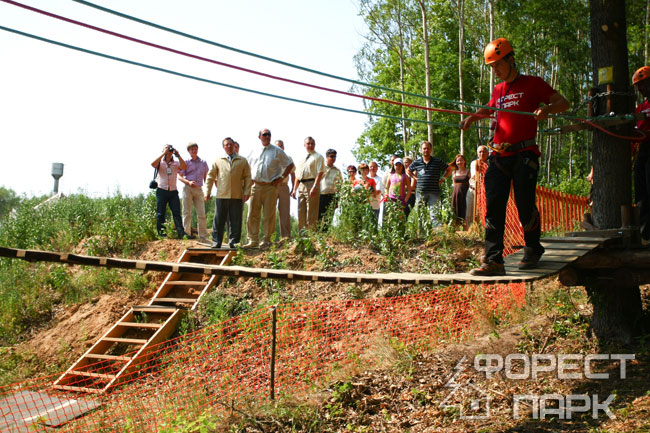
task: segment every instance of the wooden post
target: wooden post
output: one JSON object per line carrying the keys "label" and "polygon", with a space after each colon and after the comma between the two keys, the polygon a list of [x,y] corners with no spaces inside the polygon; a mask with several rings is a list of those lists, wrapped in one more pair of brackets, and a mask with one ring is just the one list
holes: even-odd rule
{"label": "wooden post", "polygon": [[597,92],[599,90],[595,88],[591,88],[588,93],[589,101],[587,107],[587,116],[589,117],[593,117],[594,110],[593,109],[593,101],[592,99]]}
{"label": "wooden post", "polygon": [[275,400],[275,367],[276,353],[277,331],[277,313],[276,306],[271,306],[272,326],[271,354],[270,373],[270,396],[271,400]]}
{"label": "wooden post", "polygon": [[612,84],[607,84],[606,90],[607,89],[606,108],[607,113],[606,114],[612,113],[614,111],[613,108],[613,104],[612,99],[613,101],[612,94],[613,88]]}

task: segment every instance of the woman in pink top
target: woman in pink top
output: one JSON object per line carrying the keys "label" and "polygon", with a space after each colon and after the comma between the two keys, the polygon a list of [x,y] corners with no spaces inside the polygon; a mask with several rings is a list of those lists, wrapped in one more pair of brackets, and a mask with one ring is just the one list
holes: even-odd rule
{"label": "woman in pink top", "polygon": [[[170,145],[166,145],[163,149],[163,153],[153,161],[151,165],[158,171],[157,179],[158,187],[156,191],[157,207],[157,215],[156,226],[158,233],[162,238],[166,236],[163,230],[166,218],[167,204],[169,204],[178,238],[182,239],[184,235],[184,227],[182,223],[180,201],[176,184],[178,171],[186,169],[186,164],[178,152]],[[178,158],[178,162],[173,159],[174,154]]]}
{"label": "woman in pink top", "polygon": [[389,199],[393,201],[398,201],[405,207],[411,196],[410,178],[406,175],[403,160],[400,158],[396,158],[393,163],[394,167],[394,172],[390,174],[388,181],[387,194]]}

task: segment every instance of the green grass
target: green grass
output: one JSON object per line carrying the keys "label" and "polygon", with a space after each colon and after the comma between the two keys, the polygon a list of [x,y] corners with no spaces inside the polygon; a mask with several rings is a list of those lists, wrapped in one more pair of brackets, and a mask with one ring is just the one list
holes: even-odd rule
{"label": "green grass", "polygon": [[[18,203],[12,201],[13,213],[0,219],[0,245],[14,248],[72,252],[77,248],[91,255],[104,255],[126,256],[137,253],[147,242],[156,238],[155,225],[155,198],[153,194],[130,197],[123,196],[118,192],[112,196],[104,198],[90,198],[82,194],[77,194],[38,206],[40,199],[23,199]],[[58,304],[69,305],[87,301],[100,293],[107,292],[117,287],[128,287],[137,292],[145,289],[149,282],[141,273],[101,268],[74,268],[63,265],[44,263],[32,263],[10,259],[0,259],[0,345],[11,345],[20,341],[28,329],[46,322],[51,318],[54,307]]]}

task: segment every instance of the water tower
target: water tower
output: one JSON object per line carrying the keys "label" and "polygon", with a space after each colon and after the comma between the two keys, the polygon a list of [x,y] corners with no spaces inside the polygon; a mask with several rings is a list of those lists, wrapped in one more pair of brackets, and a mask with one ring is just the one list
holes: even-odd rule
{"label": "water tower", "polygon": [[54,179],[54,184],[53,193],[56,194],[58,193],[59,181],[63,174],[63,170],[64,164],[62,163],[53,163],[52,166],[51,174]]}

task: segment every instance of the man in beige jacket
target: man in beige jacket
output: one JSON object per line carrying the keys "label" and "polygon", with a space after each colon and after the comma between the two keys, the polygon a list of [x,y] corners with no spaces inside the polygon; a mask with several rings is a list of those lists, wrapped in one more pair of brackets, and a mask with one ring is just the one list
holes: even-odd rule
{"label": "man in beige jacket", "polygon": [[225,154],[217,159],[208,173],[205,188],[205,201],[209,201],[213,184],[217,186],[217,192],[212,233],[212,248],[221,248],[226,220],[229,220],[231,229],[229,239],[229,248],[234,248],[236,244],[240,243],[241,235],[243,202],[247,201],[251,193],[251,171],[248,161],[236,153],[233,140],[229,137],[224,139],[222,143]]}

